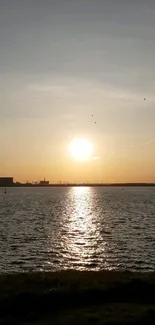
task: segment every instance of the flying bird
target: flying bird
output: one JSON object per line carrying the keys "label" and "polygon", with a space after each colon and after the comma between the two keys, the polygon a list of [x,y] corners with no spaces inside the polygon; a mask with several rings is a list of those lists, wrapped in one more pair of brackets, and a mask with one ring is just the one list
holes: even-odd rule
{"label": "flying bird", "polygon": [[[96,124],[96,121],[94,121],[94,124]],[[93,113],[92,116],[93,117],[94,117]]]}

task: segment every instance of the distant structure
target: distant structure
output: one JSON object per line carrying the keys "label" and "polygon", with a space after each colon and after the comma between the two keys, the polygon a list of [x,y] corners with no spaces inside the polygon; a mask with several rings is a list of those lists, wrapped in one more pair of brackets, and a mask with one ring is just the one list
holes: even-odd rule
{"label": "distant structure", "polygon": [[13,184],[13,177],[0,177],[0,186],[2,187],[13,186],[14,182]]}
{"label": "distant structure", "polygon": [[49,185],[49,181],[46,181],[44,177],[44,180],[39,182],[39,186],[40,185],[44,186]]}

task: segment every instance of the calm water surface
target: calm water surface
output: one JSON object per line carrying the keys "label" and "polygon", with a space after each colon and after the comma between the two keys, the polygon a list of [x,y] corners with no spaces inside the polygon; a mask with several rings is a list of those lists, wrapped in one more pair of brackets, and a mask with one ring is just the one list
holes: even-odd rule
{"label": "calm water surface", "polygon": [[126,188],[123,190],[120,188],[100,188],[75,187],[71,188],[11,188],[7,190],[7,194],[4,194],[4,189],[0,188],[0,272],[39,271],[37,270],[53,271],[62,269],[95,270],[110,269],[140,271],[153,271],[155,268],[155,188]]}

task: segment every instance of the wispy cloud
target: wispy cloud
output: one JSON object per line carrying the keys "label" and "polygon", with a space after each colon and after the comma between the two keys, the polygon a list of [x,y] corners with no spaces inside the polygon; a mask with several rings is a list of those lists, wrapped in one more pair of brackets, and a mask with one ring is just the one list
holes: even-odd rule
{"label": "wispy cloud", "polygon": [[98,156],[94,157],[90,160],[92,160],[95,161],[100,159],[100,157]]}
{"label": "wispy cloud", "polygon": [[155,139],[150,139],[152,140],[146,141],[142,144],[145,145],[150,144],[155,142]]}
{"label": "wispy cloud", "polygon": [[150,144],[151,144],[155,143],[155,138],[148,140],[143,142],[136,145],[128,146],[127,148],[118,150],[119,151],[113,152],[109,155],[111,156],[115,156],[122,152],[126,152],[130,149],[134,149],[149,145]]}

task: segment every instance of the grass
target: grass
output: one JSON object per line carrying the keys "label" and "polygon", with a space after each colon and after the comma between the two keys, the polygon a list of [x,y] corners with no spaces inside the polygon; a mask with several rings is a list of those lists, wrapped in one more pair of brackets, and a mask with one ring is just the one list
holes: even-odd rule
{"label": "grass", "polygon": [[155,324],[155,273],[143,274],[124,272],[90,272],[68,271],[53,273],[28,273],[9,275],[0,275],[0,324],[36,324],[34,325],[53,324],[109,324]]}

